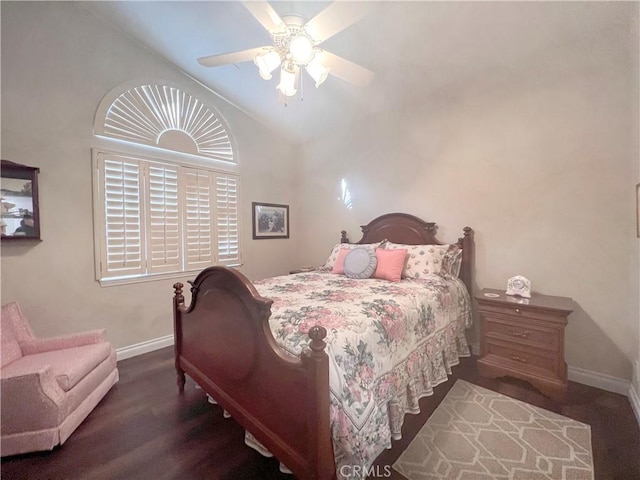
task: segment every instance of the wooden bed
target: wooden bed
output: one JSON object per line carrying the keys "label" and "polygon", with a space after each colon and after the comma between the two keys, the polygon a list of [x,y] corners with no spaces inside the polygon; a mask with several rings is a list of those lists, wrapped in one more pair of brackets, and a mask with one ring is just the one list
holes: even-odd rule
{"label": "wooden bed", "polygon": [[[300,479],[336,479],[330,421],[329,360],[325,350],[326,329],[319,325],[309,330],[310,346],[296,359],[277,345],[269,326],[272,300],[261,297],[253,284],[237,270],[221,267],[211,267],[202,271],[191,284],[191,301],[189,307],[185,305],[182,282],[174,285],[175,364],[179,391],[184,391],[186,373],[265,447]],[[378,217],[362,228],[363,234],[359,244],[375,243],[384,240],[411,245],[442,244],[435,237],[435,225],[408,214],[394,213]],[[473,231],[467,226],[458,242],[463,251],[460,276],[470,293],[473,253]],[[347,240],[343,231],[343,242]]]}

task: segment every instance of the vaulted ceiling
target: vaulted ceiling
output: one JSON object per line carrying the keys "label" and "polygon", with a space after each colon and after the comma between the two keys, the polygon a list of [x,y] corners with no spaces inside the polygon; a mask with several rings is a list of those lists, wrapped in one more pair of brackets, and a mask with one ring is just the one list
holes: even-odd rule
{"label": "vaulted ceiling", "polygon": [[[626,28],[629,11],[627,2],[475,2],[381,1],[371,2],[370,11],[364,18],[322,43],[321,47],[376,72],[373,82],[368,87],[356,87],[332,75],[317,90],[309,76],[304,79],[303,100],[298,96],[289,100],[286,107],[276,89],[277,75],[270,81],[262,80],[253,62],[209,68],[200,65],[196,58],[272,44],[269,35],[242,3],[237,1],[134,1],[112,2],[79,2],[82,6],[175,65],[198,81],[293,141],[303,142],[328,134],[331,130],[349,128],[361,121],[375,121],[376,116],[410,107],[419,99],[453,99],[482,79],[513,85],[537,75],[538,70],[571,68],[572,62],[584,62],[592,43],[603,33]],[[310,19],[327,7],[331,2],[297,1],[275,1],[270,3],[280,15],[296,13]]]}

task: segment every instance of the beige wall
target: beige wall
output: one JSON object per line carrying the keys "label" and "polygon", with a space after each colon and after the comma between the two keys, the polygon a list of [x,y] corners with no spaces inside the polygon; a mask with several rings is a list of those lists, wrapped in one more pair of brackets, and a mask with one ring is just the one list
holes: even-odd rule
{"label": "beige wall", "polygon": [[[347,228],[354,241],[359,239],[359,226],[378,215],[401,210],[438,223],[440,241],[455,241],[466,224],[475,229],[476,249],[475,283],[479,287],[505,288],[508,277],[519,274],[529,277],[536,292],[574,298],[576,306],[566,332],[566,359],[571,366],[630,381],[633,361],[638,351],[638,249],[635,234],[635,184],[638,178],[637,72],[633,83],[632,71],[637,64],[638,47],[626,31],[603,31],[586,43],[555,45],[554,50],[542,51],[504,69],[488,71],[462,85],[425,98],[417,92],[413,103],[357,121],[348,132],[340,131],[304,146],[304,191],[314,193],[303,197],[305,250],[300,261],[306,264],[322,259],[341,228]],[[348,211],[338,200],[338,183],[345,177],[352,187],[353,209]]]}
{"label": "beige wall", "polygon": [[[251,201],[259,201],[297,205],[293,165],[294,147],[246,115],[198,85],[160,59],[95,18],[80,6],[61,2],[9,2],[2,5],[2,158],[40,168],[40,197],[42,242],[3,242],[2,247],[2,303],[18,301],[29,316],[37,335],[50,335],[104,326],[115,347],[128,346],[172,334],[171,302],[174,279],[124,286],[102,287],[95,281],[93,248],[91,148],[108,143],[93,137],[93,119],[100,100],[114,87],[138,78],[164,80],[180,85],[196,96],[213,104],[224,116],[236,141],[240,163],[243,224],[244,272],[251,278],[283,273],[296,264],[294,257],[288,260],[287,253],[295,252],[294,239],[256,242],[251,239]],[[291,216],[298,214],[293,206]]]}
{"label": "beige wall", "polygon": [[[638,180],[638,31],[602,31],[587,44],[554,45],[554,50],[539,52],[498,72],[494,70],[426,98],[416,91],[415,101],[357,122],[314,143],[294,147],[251,118],[193,82],[159,58],[96,19],[80,7],[60,2],[5,2],[2,6],[2,158],[40,167],[42,243],[2,245],[2,304],[16,299],[23,305],[38,334],[45,335],[104,326],[117,348],[171,334],[171,280],[102,289],[94,279],[90,149],[100,144],[92,132],[93,118],[100,99],[115,86],[136,78],[166,79],[213,103],[225,117],[237,141],[242,177],[244,272],[252,279],[283,273],[295,266],[322,263],[344,227],[356,241],[360,225],[383,213],[402,210],[439,223],[440,240],[455,241],[467,224],[476,230],[476,286],[503,288],[508,277],[519,273],[531,279],[536,292],[573,297],[577,305],[567,328],[567,362],[572,366],[629,381],[634,359],[640,358],[638,245],[635,236],[634,187]],[[251,241],[251,200],[291,204],[292,238],[286,241]],[[355,207],[348,211],[338,199],[340,179],[349,181]],[[372,85],[371,98],[379,94]]]}

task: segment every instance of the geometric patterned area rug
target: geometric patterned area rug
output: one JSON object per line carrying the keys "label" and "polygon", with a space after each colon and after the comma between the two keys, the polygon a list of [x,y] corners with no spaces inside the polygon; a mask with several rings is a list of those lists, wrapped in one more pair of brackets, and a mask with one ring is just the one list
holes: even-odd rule
{"label": "geometric patterned area rug", "polygon": [[458,379],[454,385],[411,443],[394,464],[393,468],[411,480],[487,480],[502,479],[525,480],[594,480],[590,426]]}

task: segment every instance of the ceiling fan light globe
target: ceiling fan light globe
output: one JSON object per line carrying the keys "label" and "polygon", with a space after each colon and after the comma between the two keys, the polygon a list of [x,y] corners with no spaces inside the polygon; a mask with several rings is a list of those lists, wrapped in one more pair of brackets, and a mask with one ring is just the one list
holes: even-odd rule
{"label": "ceiling fan light globe", "polygon": [[295,87],[296,75],[295,71],[289,71],[283,67],[281,70],[280,82],[276,88],[284,95],[289,97],[296,96],[297,90]]}
{"label": "ceiling fan light globe", "polygon": [[316,88],[317,88],[325,81],[329,73],[330,69],[324,66],[316,56],[306,67],[305,66],[307,73],[314,79]]}
{"label": "ceiling fan light globe", "polygon": [[284,96],[291,97],[295,96],[297,92],[296,88],[280,84],[279,84],[277,88]]}
{"label": "ceiling fan light globe", "polygon": [[292,57],[292,60],[297,64],[302,65],[306,65],[313,59],[314,53],[314,45],[310,37],[303,33],[299,33],[291,39],[289,46],[289,51]]}
{"label": "ceiling fan light globe", "polygon": [[259,54],[254,58],[254,62],[259,69],[260,76],[266,80],[270,80],[272,77],[271,73],[281,64],[281,60],[280,55],[276,52],[272,50],[268,52]]}

